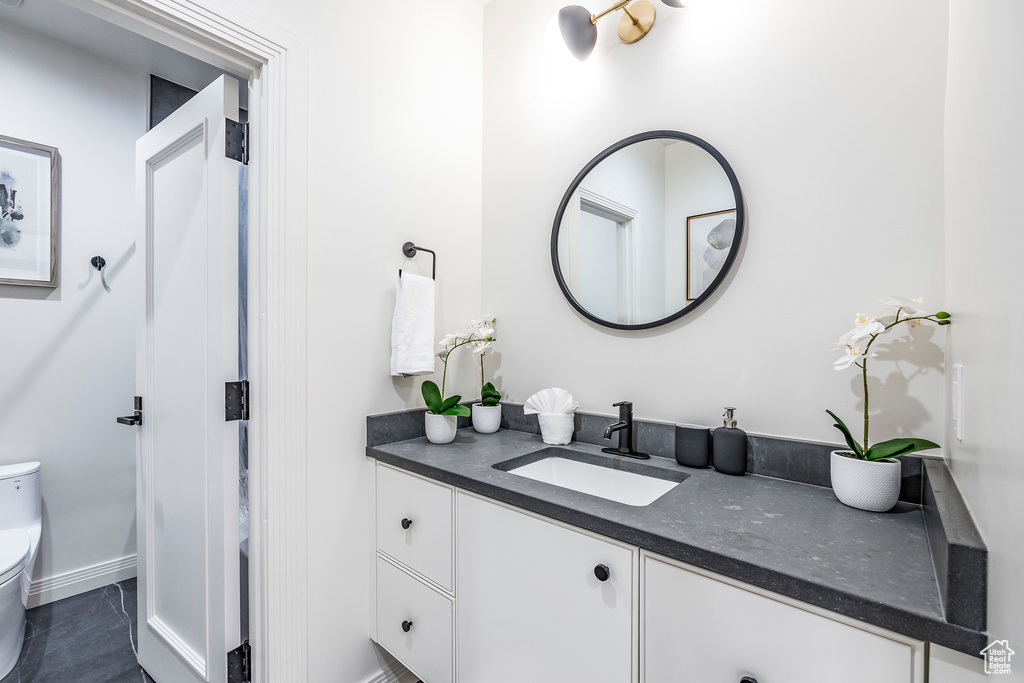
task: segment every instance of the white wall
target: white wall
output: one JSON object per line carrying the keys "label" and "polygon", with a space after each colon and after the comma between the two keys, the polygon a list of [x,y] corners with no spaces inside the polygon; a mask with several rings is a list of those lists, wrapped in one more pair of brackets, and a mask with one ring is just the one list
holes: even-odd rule
{"label": "white wall", "polygon": [[[364,455],[366,414],[422,406],[418,379],[394,380],[389,376],[390,326],[398,268],[430,273],[428,253],[407,262],[400,249],[407,239],[438,251],[438,333],[458,330],[480,314],[481,76],[482,7],[479,0],[443,0],[434,4],[402,0],[385,4],[304,0],[287,3],[258,0],[249,6],[303,36],[309,43],[310,89],[309,231],[308,470],[309,557],[305,559],[309,583],[309,683],[361,682],[381,670],[367,634],[369,573],[368,462]],[[468,397],[478,395],[478,368],[467,353],[448,380]]]}
{"label": "white wall", "polygon": [[[946,286],[949,309],[957,316],[949,334],[949,361],[964,364],[964,439],[958,442],[948,428],[945,437],[953,472],[989,547],[989,630],[993,639],[1007,639],[1018,653],[1024,653],[1024,590],[1020,581],[1024,562],[1024,461],[1019,450],[1024,417],[1024,393],[1021,388],[1024,360],[1020,339],[1024,336],[1024,321],[1019,312],[1024,283],[1020,262],[1024,247],[1018,201],[1024,186],[1024,136],[1020,124],[1024,117],[1024,87],[1019,76],[1024,66],[1024,45],[1019,34],[1024,22],[1024,4],[1010,0],[950,0],[949,82],[946,101]],[[1017,655],[1011,680],[1024,681],[1024,657]]]}
{"label": "white wall", "polygon": [[[586,63],[575,62],[562,45],[553,19],[564,0],[493,0],[484,11],[484,112],[483,303],[503,321],[501,386],[510,399],[522,400],[541,387],[560,386],[573,392],[583,409],[613,414],[612,401],[633,399],[638,416],[719,425],[722,405],[738,405],[740,425],[754,432],[839,441],[823,409],[832,408],[856,423],[860,396],[856,374],[833,372],[831,343],[852,325],[855,312],[868,312],[885,295],[924,296],[929,306],[943,305],[943,228],[942,121],[947,33],[947,5],[924,0],[840,3],[811,0],[693,0],[681,11],[657,3],[658,21],[651,34],[633,46],[618,43],[614,19],[600,20],[598,48]],[[551,225],[559,199],[578,170],[602,148],[631,134],[658,128],[677,129],[704,138],[723,153],[738,175],[748,208],[747,237],[733,277],[699,313],[656,331],[620,333],[588,323],[565,302],[552,276],[548,248]],[[885,390],[873,391],[872,402],[888,414],[876,420],[875,440],[904,431],[937,440],[942,439],[942,332],[923,328],[906,360],[877,362],[872,376],[885,380]]]}
{"label": "white wall", "polygon": [[[134,293],[126,277],[134,252],[134,141],[146,131],[148,76],[12,27],[10,31],[0,28],[0,53],[5,101],[0,119],[0,133],[60,148],[63,167],[61,286],[55,290],[0,286],[0,323],[3,370],[0,386],[0,460],[2,464],[33,460],[42,462],[43,532],[34,579],[49,579],[135,554],[135,432],[114,422],[115,416],[131,413],[134,390]],[[106,294],[88,261],[97,254],[107,259],[106,275],[113,292]],[[116,579],[100,576],[99,585]]]}

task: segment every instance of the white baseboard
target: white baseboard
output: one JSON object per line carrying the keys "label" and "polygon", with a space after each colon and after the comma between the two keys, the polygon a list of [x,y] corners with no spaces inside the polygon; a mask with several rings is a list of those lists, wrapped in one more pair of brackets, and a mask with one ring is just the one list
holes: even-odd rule
{"label": "white baseboard", "polygon": [[365,683],[416,683],[419,679],[405,668],[402,664],[396,661],[389,664],[382,673],[367,680]]}
{"label": "white baseboard", "polygon": [[27,607],[32,608],[99,588],[120,581],[136,577],[137,573],[136,564],[137,558],[133,555],[31,582]]}

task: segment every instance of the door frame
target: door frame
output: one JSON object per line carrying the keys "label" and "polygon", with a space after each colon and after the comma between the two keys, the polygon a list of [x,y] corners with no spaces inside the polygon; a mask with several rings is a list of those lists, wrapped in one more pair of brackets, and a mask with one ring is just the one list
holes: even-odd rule
{"label": "door frame", "polygon": [[170,0],[62,0],[63,2],[248,80],[251,156],[249,165],[248,312],[248,346],[250,393],[249,450],[250,482],[250,632],[253,683],[307,680],[307,516],[305,503],[307,483],[306,337],[308,48],[304,40],[243,6],[222,0]]}

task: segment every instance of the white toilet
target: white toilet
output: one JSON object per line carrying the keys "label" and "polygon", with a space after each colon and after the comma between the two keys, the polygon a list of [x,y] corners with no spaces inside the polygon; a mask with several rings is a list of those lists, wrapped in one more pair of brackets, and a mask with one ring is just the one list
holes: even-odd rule
{"label": "white toilet", "polygon": [[40,539],[41,517],[40,462],[0,466],[0,680],[11,671],[19,659],[25,635],[26,608],[31,576]]}

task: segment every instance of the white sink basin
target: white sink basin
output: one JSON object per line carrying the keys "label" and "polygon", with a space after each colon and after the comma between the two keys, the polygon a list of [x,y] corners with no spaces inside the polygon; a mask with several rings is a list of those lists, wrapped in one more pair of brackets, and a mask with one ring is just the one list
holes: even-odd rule
{"label": "white sink basin", "polygon": [[574,460],[553,456],[507,470],[513,474],[633,506],[647,506],[677,486],[681,482],[668,480]]}

